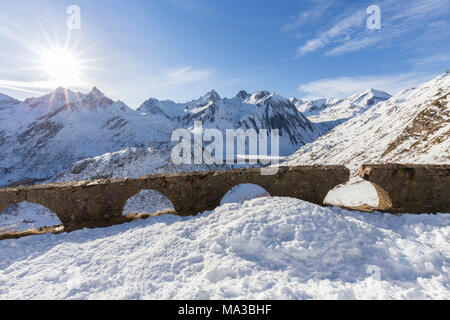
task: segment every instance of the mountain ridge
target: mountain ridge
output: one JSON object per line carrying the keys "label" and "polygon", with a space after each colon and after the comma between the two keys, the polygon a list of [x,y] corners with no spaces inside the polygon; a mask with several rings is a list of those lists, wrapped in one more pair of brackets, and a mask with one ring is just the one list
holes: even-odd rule
{"label": "mountain ridge", "polygon": [[[299,112],[298,100],[286,98],[266,90],[259,90],[252,93],[242,90],[231,98],[223,98],[213,89],[198,99],[183,103],[177,103],[170,100],[147,99],[136,111],[120,101],[113,101],[95,87],[89,93],[79,93],[60,88],[40,97],[19,101],[2,94],[3,101],[10,101],[0,105],[3,110],[0,114],[0,170],[2,176],[0,183],[4,185],[20,180],[31,179],[36,181],[58,179],[64,177],[74,179],[90,177],[89,171],[95,176],[114,174],[109,170],[118,164],[131,167],[125,170],[116,169],[128,176],[134,172],[144,173],[138,166],[145,156],[162,159],[158,165],[148,165],[144,168],[166,172],[177,169],[164,162],[170,161],[171,133],[174,129],[183,128],[192,131],[194,121],[202,121],[203,128],[232,129],[280,129],[281,155],[290,155],[288,159],[298,164],[323,163],[349,163],[338,158],[331,151],[329,161],[325,161],[328,149],[339,143],[338,138],[328,144],[320,155],[312,155],[311,150],[315,149],[323,137],[335,132],[354,130],[345,126],[356,118],[367,117],[383,109],[386,104],[404,103],[416,89],[403,90],[400,97],[394,98],[381,91],[369,89],[344,99],[328,99],[328,106],[315,115]],[[403,135],[391,141],[390,153],[408,139],[408,135],[417,135],[414,127],[408,128]],[[115,160],[123,154],[130,160],[129,164],[110,160],[113,153]],[[426,120],[417,119],[416,127],[426,126]],[[348,108],[353,109],[348,118],[340,118]],[[325,110],[331,120],[327,122],[320,116]],[[444,112],[440,127],[445,126],[447,119]],[[436,104],[446,104],[448,98],[441,98]],[[422,118],[426,119],[433,115],[424,111]],[[202,169],[195,167],[187,167],[181,170]],[[360,103],[354,109],[352,103]],[[432,80],[428,86],[434,86]],[[311,159],[305,159],[309,153]]]}
{"label": "mountain ridge", "polygon": [[[251,96],[255,104],[249,104],[236,97],[232,99],[222,99],[216,91],[212,90],[198,99],[182,105],[173,103],[178,109],[169,116],[163,111],[168,112],[168,108],[154,108],[148,113],[130,108],[122,102],[112,100],[106,96],[95,87],[88,93],[81,93],[62,88],[57,89],[40,97],[29,98],[21,102],[7,98],[7,112],[0,113],[0,186],[20,181],[47,181],[61,176],[79,161],[113,153],[130,148],[139,148],[128,154],[139,154],[130,159],[142,159],[141,153],[170,161],[171,141],[171,132],[178,128],[193,130],[194,121],[203,121],[204,128],[233,129],[280,129],[280,148],[285,154],[294,152],[298,147],[315,139],[323,133],[307,119],[286,99],[275,95]],[[174,169],[169,165],[159,164],[169,170]],[[108,155],[102,163],[108,165]],[[144,150],[151,147],[151,153]]]}
{"label": "mountain ridge", "polygon": [[404,90],[385,101],[380,102],[367,110],[338,126],[312,143],[300,148],[297,152],[287,158],[285,164],[289,165],[308,164],[342,164],[351,168],[355,175],[360,164],[367,163],[391,162],[408,163],[450,163],[450,157],[448,153],[450,149],[450,95],[450,73],[445,73],[417,87]]}

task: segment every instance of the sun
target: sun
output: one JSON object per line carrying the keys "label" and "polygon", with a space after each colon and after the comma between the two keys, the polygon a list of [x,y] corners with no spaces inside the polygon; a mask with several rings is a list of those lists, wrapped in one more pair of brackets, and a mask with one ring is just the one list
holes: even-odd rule
{"label": "sun", "polygon": [[78,85],[81,81],[82,62],[76,55],[69,50],[64,48],[54,48],[47,50],[40,51],[41,63],[40,67],[48,78],[58,86],[62,86],[66,87]]}

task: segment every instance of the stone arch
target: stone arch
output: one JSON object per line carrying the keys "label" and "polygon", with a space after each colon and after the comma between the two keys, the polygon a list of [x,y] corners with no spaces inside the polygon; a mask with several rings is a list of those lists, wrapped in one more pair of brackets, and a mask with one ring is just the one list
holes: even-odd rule
{"label": "stone arch", "polygon": [[3,210],[0,211],[0,231],[23,231],[43,227],[47,227],[61,225],[62,223],[57,214],[57,213],[40,203],[23,200],[21,201],[15,201],[7,205],[3,205]]}
{"label": "stone arch", "polygon": [[226,191],[224,195],[220,199],[220,205],[227,203],[242,203],[247,200],[250,200],[256,198],[269,196],[270,197],[271,195],[268,190],[260,185],[253,183],[248,182],[244,183],[237,184],[232,187]]}
{"label": "stone arch", "polygon": [[[360,166],[359,176],[372,184],[378,194],[379,202],[377,209],[385,211],[394,209],[394,210],[401,206],[398,197],[395,196],[400,193],[405,194],[408,199],[411,195],[411,189],[407,187],[413,185],[412,180],[414,180],[415,172],[410,165],[389,164],[385,165],[373,165],[365,164]],[[412,189],[418,189],[416,184]]]}
{"label": "stone arch", "polygon": [[376,189],[378,197],[378,201],[379,200],[377,209],[382,210],[388,210],[392,208],[393,206],[392,200],[387,190],[383,189],[380,185],[376,184],[377,183],[370,182],[375,189]]}
{"label": "stone arch", "polygon": [[135,214],[151,214],[161,212],[175,212],[174,205],[170,198],[163,193],[158,190],[154,189],[141,189],[128,198],[124,204],[122,215]]}

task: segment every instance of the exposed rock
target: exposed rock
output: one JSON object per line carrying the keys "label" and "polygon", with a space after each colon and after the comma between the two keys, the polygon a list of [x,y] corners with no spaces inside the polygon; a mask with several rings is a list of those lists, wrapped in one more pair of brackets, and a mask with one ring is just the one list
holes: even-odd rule
{"label": "exposed rock", "polygon": [[366,164],[361,166],[359,174],[362,178],[371,182],[378,192],[379,200],[379,210],[391,211],[402,213],[423,213],[450,212],[450,165],[414,165],[392,164]]}

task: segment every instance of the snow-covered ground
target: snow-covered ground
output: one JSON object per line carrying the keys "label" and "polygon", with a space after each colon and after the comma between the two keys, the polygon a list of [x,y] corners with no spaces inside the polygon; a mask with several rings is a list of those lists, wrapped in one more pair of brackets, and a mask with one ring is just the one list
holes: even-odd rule
{"label": "snow-covered ground", "polygon": [[270,194],[263,188],[257,185],[253,184],[239,184],[226,193],[222,199],[220,204],[223,205],[229,203],[243,203],[248,200],[263,197],[270,197]]}
{"label": "snow-covered ground", "polygon": [[426,215],[403,215],[351,212],[335,207],[321,207],[297,199],[264,197],[239,203],[225,204],[213,211],[186,218],[170,215],[160,216],[143,221],[100,229],[79,231],[56,235],[50,234],[0,241],[0,299],[93,299],[97,298],[128,299],[238,299],[242,298],[255,299],[378,299],[448,299],[450,295],[450,214]]}
{"label": "snow-covered ground", "polygon": [[350,207],[356,207],[360,206],[367,205],[371,207],[378,207],[379,203],[378,195],[376,190],[371,183],[359,177],[351,177],[349,181],[345,184],[336,186],[334,189],[330,190],[324,200],[324,204],[331,205]]}
{"label": "snow-covered ground", "polygon": [[0,233],[8,231],[22,231],[47,226],[60,225],[61,222],[54,212],[47,208],[41,205],[25,201],[20,203],[11,205],[1,212],[0,213]]}

